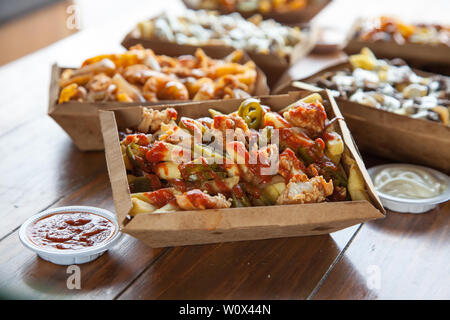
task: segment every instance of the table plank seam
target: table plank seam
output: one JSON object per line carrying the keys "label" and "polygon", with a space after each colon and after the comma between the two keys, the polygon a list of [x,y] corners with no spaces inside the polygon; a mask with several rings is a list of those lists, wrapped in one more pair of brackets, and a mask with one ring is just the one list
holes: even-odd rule
{"label": "table plank seam", "polygon": [[345,246],[338,255],[325,273],[319,281],[315,287],[306,299],[307,300],[312,300],[319,290],[322,285],[324,284],[328,277],[331,272],[334,268],[340,261],[351,244],[361,229],[364,224],[363,222],[354,233],[349,240]]}
{"label": "table plank seam", "polygon": [[[57,203],[61,201],[68,196],[68,195],[77,190],[80,189],[94,180],[100,175],[103,173],[99,173],[99,174],[94,176],[94,178],[91,178],[75,186],[69,190],[69,193],[65,195],[62,195],[46,206],[37,212],[36,213],[36,214],[44,211],[50,208]],[[22,224],[21,224],[15,228],[11,231],[6,234],[2,237],[0,238],[0,242],[4,240],[16,232],[20,228]]]}
{"label": "table plank seam", "polygon": [[173,250],[173,247],[168,247],[170,248],[165,248],[156,258],[152,259],[148,266],[147,266],[134,278],[111,300],[116,300],[120,298],[120,296],[132,286],[144,273],[148,270],[159,260],[163,257],[169,252]]}
{"label": "table plank seam", "polygon": [[[38,210],[35,214],[42,212],[50,208],[67,197],[74,192],[82,188],[90,183],[103,174],[103,170],[101,171],[100,171],[92,177],[89,177],[85,180],[74,186],[65,194],[58,197],[53,201],[49,204],[43,208]],[[0,238],[0,242],[4,240],[19,229],[23,222],[18,226],[13,229]]]}
{"label": "table plank seam", "polygon": [[8,129],[7,131],[0,133],[0,139],[2,139],[12,133],[17,133],[17,130],[22,127],[34,121],[38,121],[39,120],[43,117],[48,116],[46,112],[45,114],[37,114],[32,116],[24,121],[13,127]]}
{"label": "table plank seam", "polygon": [[[171,289],[175,284],[176,283],[172,283],[162,291],[156,296],[154,298],[155,300],[159,300],[160,299],[159,297],[161,296]],[[206,258],[207,257],[213,254],[215,250],[221,247],[226,242],[222,242],[218,243],[215,243],[214,245],[214,249],[212,249],[206,254]],[[191,273],[196,267],[198,264],[202,262],[202,260],[200,259],[195,262],[196,263],[191,264],[189,268],[187,268],[187,274]],[[181,247],[176,247],[173,249],[179,248],[183,248],[183,250],[188,249],[188,246],[179,246]],[[206,259],[204,256],[203,259]],[[151,269],[150,267],[149,271]]]}
{"label": "table plank seam", "polygon": [[[67,196],[63,195],[59,197],[54,201],[47,206],[43,208],[43,209],[39,211],[39,213],[48,209]],[[11,235],[15,233],[21,226],[22,225],[19,225],[11,231],[6,234],[2,237],[0,238],[0,242],[4,240],[10,236]]]}

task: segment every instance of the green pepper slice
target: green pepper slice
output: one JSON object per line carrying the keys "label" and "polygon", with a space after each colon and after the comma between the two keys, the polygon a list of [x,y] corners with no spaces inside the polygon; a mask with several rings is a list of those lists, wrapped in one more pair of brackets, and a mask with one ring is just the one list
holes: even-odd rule
{"label": "green pepper slice", "polygon": [[239,107],[238,111],[238,115],[244,119],[250,129],[259,129],[261,126],[263,118],[263,109],[260,104],[259,100],[252,98],[250,98],[243,101]]}
{"label": "green pepper slice", "polygon": [[244,192],[249,194],[252,197],[251,202],[249,199],[248,201],[252,203],[255,206],[269,206],[274,204],[262,191],[262,190],[256,187],[246,183],[241,183],[243,184],[239,184]]}
{"label": "green pepper slice", "polygon": [[189,181],[197,181],[201,180],[202,181],[209,180],[220,179],[221,180],[226,178],[227,176],[226,172],[217,172],[209,171],[205,171],[203,172],[197,172],[190,175],[189,176],[187,179]]}
{"label": "green pepper slice", "polygon": [[129,144],[126,148],[126,154],[134,168],[137,169],[141,168],[141,166],[138,160],[137,159],[135,154],[134,154],[132,146],[134,144]]}
{"label": "green pepper slice", "polygon": [[188,121],[192,123],[192,126],[194,126],[198,127],[201,131],[203,135],[206,131],[207,130],[205,126],[195,120],[184,117],[182,117],[179,122],[179,127],[188,131],[189,131],[193,136],[194,132],[191,127],[186,126],[185,122]]}
{"label": "green pepper slice", "polygon": [[330,177],[333,181],[334,185],[345,187],[347,187],[347,180],[345,176],[342,172],[342,171],[338,169],[336,170],[330,167],[324,167],[323,169],[322,167],[323,175],[326,179],[330,179]]}
{"label": "green pepper slice", "polygon": [[306,166],[307,166],[314,162],[314,161],[313,157],[309,154],[307,148],[301,147],[298,148],[298,153],[300,157],[303,161]]}
{"label": "green pepper slice", "polygon": [[250,201],[245,193],[244,188],[243,190],[242,184],[240,184],[235,187],[239,187],[241,196],[238,196],[235,190],[233,189],[231,194],[232,198],[232,203],[234,207],[251,207],[252,205]]}
{"label": "green pepper slice", "polygon": [[299,147],[298,149],[298,153],[301,158],[304,162],[306,166],[310,165],[311,163],[316,162],[323,158],[323,150],[320,144],[317,140],[312,144],[310,146],[304,147]]}
{"label": "green pepper slice", "polygon": [[152,188],[149,179],[148,179],[144,176],[140,176],[142,177],[138,177],[131,182],[130,184],[130,188],[132,193],[136,193],[152,191]]}
{"label": "green pepper slice", "polygon": [[238,208],[239,207],[244,207],[243,203],[239,200],[233,192],[232,194],[232,207]]}
{"label": "green pepper slice", "polygon": [[218,164],[213,164],[187,163],[189,164],[183,164],[179,166],[179,169],[183,178],[189,181],[207,180],[216,179],[222,179],[226,178],[227,174]]}

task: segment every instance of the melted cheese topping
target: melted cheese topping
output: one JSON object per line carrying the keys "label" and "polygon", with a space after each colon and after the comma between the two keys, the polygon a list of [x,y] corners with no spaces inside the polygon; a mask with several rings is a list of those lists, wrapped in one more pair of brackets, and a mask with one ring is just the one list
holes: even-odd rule
{"label": "melted cheese topping", "polygon": [[423,199],[435,197],[443,193],[446,188],[446,186],[438,179],[425,170],[413,168],[392,167],[394,168],[386,168],[380,171],[374,178],[374,182],[376,190],[385,194],[401,198],[414,199]]}

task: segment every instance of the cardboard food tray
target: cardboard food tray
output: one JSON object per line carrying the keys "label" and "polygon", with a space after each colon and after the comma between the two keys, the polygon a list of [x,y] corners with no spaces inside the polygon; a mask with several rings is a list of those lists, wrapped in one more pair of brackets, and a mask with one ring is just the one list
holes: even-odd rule
{"label": "cardboard food tray", "polygon": [[[126,217],[132,207],[129,187],[119,141],[118,128],[122,129],[137,126],[142,119],[142,107],[131,107],[99,112],[105,146],[106,157],[116,211],[121,231],[136,237],[151,247],[160,247],[223,242],[324,234],[333,232],[365,221],[384,217],[385,212],[374,190],[372,183],[346,125],[341,118],[335,126],[337,132],[341,133],[345,144],[345,152],[355,160],[363,176],[370,201],[323,202],[325,203],[242,208],[214,209],[157,214],[138,214],[130,220]],[[235,99],[223,101],[191,103],[183,105],[169,105],[178,111],[179,115],[195,118],[209,115],[207,110],[212,107],[217,110],[226,113],[236,110],[243,99]],[[279,110],[312,92],[298,91],[284,95],[261,97],[262,103],[269,105],[274,110]],[[342,117],[336,104],[326,91],[320,93],[325,100],[325,106],[329,118]],[[160,110],[166,108],[166,104],[152,108]]]}
{"label": "cardboard food tray", "polygon": [[[301,30],[306,30],[302,33],[305,35],[303,40],[295,46],[292,54],[288,57],[281,57],[275,54],[264,54],[247,51],[246,52],[255,63],[266,75],[269,86],[272,87],[279,79],[284,72],[297,61],[308,54],[315,46],[318,36],[318,28],[313,25],[308,25],[307,27],[301,26]],[[133,45],[140,44],[146,48],[150,48],[157,54],[173,55],[178,54],[191,54],[198,48],[202,48],[203,50],[217,54],[230,53],[237,49],[230,46],[220,45],[204,45],[200,46],[188,45],[183,45],[158,39],[144,38],[140,38],[136,33],[136,28],[126,35],[121,44],[128,49]]]}
{"label": "cardboard food tray", "polygon": [[[103,150],[104,148],[98,114],[98,110],[104,110],[135,106],[140,105],[149,106],[157,104],[186,103],[191,101],[179,101],[137,102],[128,103],[112,101],[102,102],[85,102],[69,101],[62,104],[58,104],[59,93],[60,91],[58,80],[62,71],[67,68],[60,67],[55,64],[52,66],[49,98],[48,115],[52,117],[71,138],[80,151],[86,151]],[[257,77],[254,92],[251,94],[256,96],[268,94],[269,90],[265,74],[257,67]],[[224,58],[229,53],[211,50],[204,50],[208,56],[218,59]],[[239,62],[244,63],[251,59],[245,54]],[[171,56],[177,56],[188,53],[181,53],[178,51],[173,51]]]}
{"label": "cardboard food tray", "polygon": [[[443,124],[429,120],[417,119],[374,108],[341,98],[335,98],[345,119],[360,150],[370,154],[397,161],[422,165],[433,167],[446,173],[450,173],[450,127]],[[298,80],[296,86],[293,81],[277,89],[277,93],[288,92],[292,90],[308,89],[309,90],[322,90],[307,83],[327,72],[333,72],[347,68],[351,68],[348,62],[337,64],[307,77]],[[413,69],[420,76],[429,76],[433,74]]]}
{"label": "cardboard food tray", "polygon": [[[308,0],[307,5],[303,8],[299,10],[292,11],[286,12],[271,12],[263,14],[257,11],[236,11],[246,18],[250,17],[255,14],[261,14],[264,19],[273,19],[279,22],[286,23],[290,23],[309,22],[313,18],[332,1],[330,0]],[[187,0],[183,0],[183,2],[187,8],[194,10],[200,10],[194,6]],[[228,14],[232,12],[226,10],[216,10],[223,14]]]}
{"label": "cardboard food tray", "polygon": [[410,64],[420,68],[421,66],[436,65],[446,66],[447,71],[450,67],[450,47],[440,44],[436,45],[424,44],[406,43],[401,45],[393,41],[365,41],[357,39],[359,29],[364,20],[365,19],[360,18],[355,21],[347,35],[345,46],[343,50],[349,55],[359,53],[363,47],[369,47],[378,58],[386,58],[390,59],[397,58],[402,58]]}

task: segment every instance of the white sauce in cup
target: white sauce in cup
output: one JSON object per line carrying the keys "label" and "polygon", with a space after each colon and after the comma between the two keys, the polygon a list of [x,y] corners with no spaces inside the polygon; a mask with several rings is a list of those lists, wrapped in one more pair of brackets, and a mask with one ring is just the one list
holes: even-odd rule
{"label": "white sauce in cup", "polygon": [[425,170],[418,168],[396,166],[394,167],[388,167],[379,171],[373,179],[375,187],[377,191],[385,194],[400,198],[411,199],[424,199],[436,197],[443,193],[447,187],[447,182],[442,181]]}

